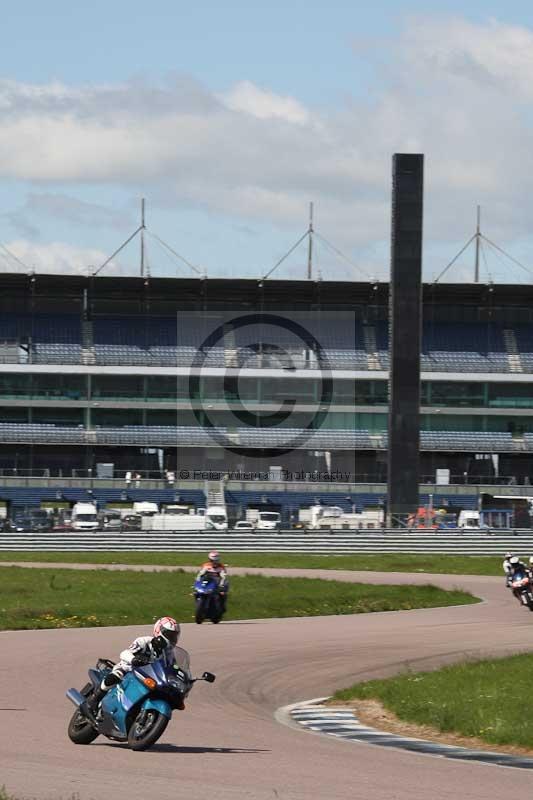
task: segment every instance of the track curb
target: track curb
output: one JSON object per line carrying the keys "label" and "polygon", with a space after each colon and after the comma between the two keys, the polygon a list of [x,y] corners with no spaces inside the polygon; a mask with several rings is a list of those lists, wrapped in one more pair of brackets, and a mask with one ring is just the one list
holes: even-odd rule
{"label": "track curb", "polygon": [[478,750],[409,737],[378,730],[360,723],[353,708],[338,706],[324,706],[325,696],[281,707],[275,713],[276,720],[295,729],[333,737],[346,741],[400,749],[415,753],[498,766],[503,767],[533,770],[533,758],[492,751]]}

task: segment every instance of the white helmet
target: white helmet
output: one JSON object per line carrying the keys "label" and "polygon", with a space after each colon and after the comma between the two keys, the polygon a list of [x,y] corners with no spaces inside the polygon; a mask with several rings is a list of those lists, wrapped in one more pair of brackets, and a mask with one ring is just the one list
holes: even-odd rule
{"label": "white helmet", "polygon": [[168,646],[175,646],[179,640],[180,634],[180,626],[174,618],[166,616],[157,620],[154,625],[153,634],[154,638],[162,637],[166,642]]}
{"label": "white helmet", "polygon": [[529,559],[529,564],[532,565],[533,565],[533,556],[530,556]]}
{"label": "white helmet", "polygon": [[504,558],[507,560],[514,556],[512,552],[508,551],[507,553],[506,551]]}
{"label": "white helmet", "polygon": [[509,560],[510,564],[514,566],[518,565],[520,560],[519,557],[520,556],[514,555],[512,556],[511,556]]}

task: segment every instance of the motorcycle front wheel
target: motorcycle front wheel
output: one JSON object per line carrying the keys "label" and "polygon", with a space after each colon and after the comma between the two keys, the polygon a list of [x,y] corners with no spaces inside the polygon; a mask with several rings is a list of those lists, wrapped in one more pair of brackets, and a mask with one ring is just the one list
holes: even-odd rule
{"label": "motorcycle front wheel", "polygon": [[196,599],[195,618],[195,622],[198,624],[202,624],[206,617],[206,601],[204,597],[199,597]]}
{"label": "motorcycle front wheel", "polygon": [[84,745],[89,744],[96,739],[99,734],[98,732],[84,715],[83,715],[78,708],[74,713],[69,723],[68,730],[68,735],[71,741],[77,744]]}
{"label": "motorcycle front wheel", "polygon": [[133,722],[128,733],[128,744],[132,750],[140,751],[145,750],[152,746],[158,740],[165,730],[170,719],[156,710],[152,709],[148,711],[141,711]]}

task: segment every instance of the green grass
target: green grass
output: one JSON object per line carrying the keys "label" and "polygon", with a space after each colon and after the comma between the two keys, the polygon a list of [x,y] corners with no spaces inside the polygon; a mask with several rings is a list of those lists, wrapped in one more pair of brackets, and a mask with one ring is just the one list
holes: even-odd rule
{"label": "green grass", "polygon": [[493,745],[516,745],[533,750],[533,698],[531,690],[531,676],[533,672],[533,654],[523,654],[512,657],[457,664],[437,671],[407,674],[391,679],[366,682],[336,693],[333,699],[343,701],[359,698],[371,698],[380,700],[386,708],[393,712],[402,720],[418,724],[429,725],[441,731],[479,738]]}
{"label": "green grass", "polygon": [[[5,567],[0,569],[0,629],[23,629],[148,624],[161,615],[169,614],[184,622],[191,621],[193,616],[192,575],[181,572],[112,572],[103,570],[85,571],[62,569],[26,569],[22,567]],[[380,586],[344,583],[304,578],[293,579],[258,576],[232,577],[227,619],[241,619],[345,614],[400,610],[478,602],[476,597],[460,591],[445,591],[432,586]]]}
{"label": "green grass", "polygon": [[[231,566],[324,569],[340,569],[372,571],[424,572],[438,574],[502,575],[503,548],[501,557],[394,554],[364,555],[330,555],[267,553],[243,553],[223,552],[223,560]],[[0,552],[0,561],[23,561],[110,564],[114,563],[156,565],[199,565],[206,557],[208,546],[205,553],[175,552],[26,552]]]}

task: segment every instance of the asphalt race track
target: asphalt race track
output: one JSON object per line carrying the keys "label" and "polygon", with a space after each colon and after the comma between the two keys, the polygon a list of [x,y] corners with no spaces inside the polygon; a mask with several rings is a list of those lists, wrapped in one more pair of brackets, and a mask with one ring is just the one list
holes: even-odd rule
{"label": "asphalt race track", "polygon": [[356,800],[438,800],[442,799],[489,800],[530,795],[533,784],[530,771],[457,761],[364,744],[354,744],[284,726],[275,721],[274,713],[279,706],[328,694],[359,679],[389,675],[406,668],[430,668],[470,655],[498,655],[533,649],[533,615],[518,606],[499,578],[424,575],[265,570],[268,574],[289,574],[383,583],[432,583],[447,588],[458,586],[470,590],[487,602],[471,606],[347,616],[224,623],[218,626],[185,624],[180,642],[191,654],[193,671],[197,674],[206,669],[218,674],[215,685],[198,684],[191,693],[186,711],[176,713],[161,741],[150,751],[138,753],[100,738],[90,746],[75,746],[67,739],[66,726],[74,708],[65,697],[66,688],[86,683],[86,669],[100,656],[115,658],[134,636],[145,630],[134,627],[0,633],[0,781],[11,793],[42,799],[79,796],[79,800],[101,800],[116,797],[132,800],[188,798],[310,800],[337,798]]}

